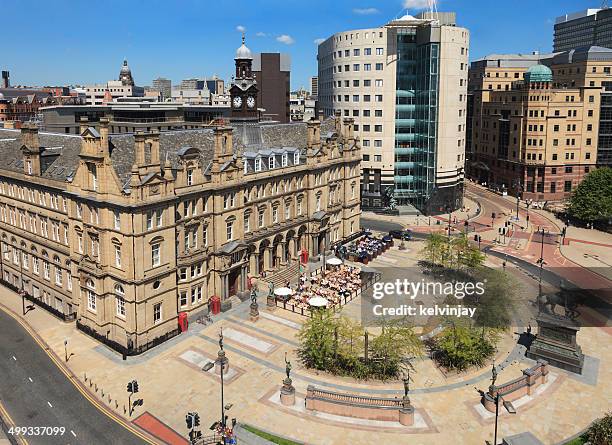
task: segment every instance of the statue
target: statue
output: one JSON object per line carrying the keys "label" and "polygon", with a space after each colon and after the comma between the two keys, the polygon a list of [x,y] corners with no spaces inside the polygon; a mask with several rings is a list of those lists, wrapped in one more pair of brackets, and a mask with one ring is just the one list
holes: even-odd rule
{"label": "statue", "polygon": [[257,294],[255,288],[252,288],[250,297],[252,305],[257,303]]}
{"label": "statue", "polygon": [[285,356],[286,370],[287,380],[290,380],[290,374],[292,367],[291,363],[287,358],[287,352],[285,352]]}
{"label": "statue", "polygon": [[223,351],[223,341],[222,326],[220,329],[219,340],[219,342],[220,350]]}
{"label": "statue", "polygon": [[409,370],[408,369],[406,376],[401,380],[403,380],[404,388],[404,396],[405,398],[408,397],[409,390],[410,374]]}
{"label": "statue", "polygon": [[272,296],[274,291],[274,284],[271,280],[269,283],[269,296]]}
{"label": "statue", "polygon": [[492,369],[492,379],[491,386],[494,386],[498,375],[498,373],[494,363],[493,362]]}

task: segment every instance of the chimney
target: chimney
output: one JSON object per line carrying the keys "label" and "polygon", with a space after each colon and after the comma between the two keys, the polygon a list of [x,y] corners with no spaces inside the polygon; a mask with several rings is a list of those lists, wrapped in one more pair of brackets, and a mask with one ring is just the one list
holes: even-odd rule
{"label": "chimney", "polygon": [[41,170],[40,156],[41,150],[39,140],[37,124],[26,122],[21,126],[21,138],[23,149],[24,173],[28,175],[41,175]]}
{"label": "chimney", "polygon": [[150,164],[153,166],[160,166],[160,133],[158,132],[149,132],[150,142]]}
{"label": "chimney", "polygon": [[145,165],[145,144],[146,138],[145,134],[141,131],[137,131],[134,135],[135,143],[134,141],[135,163],[139,168]]}
{"label": "chimney", "polygon": [[309,149],[320,144],[320,121],[316,120],[311,120],[307,122],[307,145]]}
{"label": "chimney", "polygon": [[341,135],[342,133],[342,123],[341,112],[340,110],[336,110],[335,113],[335,130],[338,135]]}
{"label": "chimney", "polygon": [[215,141],[215,158],[218,158],[219,162],[224,162],[233,156],[233,148],[232,135],[233,131],[232,127],[218,126],[213,129]]}
{"label": "chimney", "polygon": [[354,138],[354,119],[352,118],[346,118],[343,120],[343,124],[342,128],[343,132],[342,135],[344,139],[349,140],[353,140]]}
{"label": "chimney", "polygon": [[2,88],[9,88],[10,86],[10,76],[9,71],[2,71],[2,83],[1,81]]}
{"label": "chimney", "polygon": [[87,116],[81,116],[79,120],[79,134],[82,135],[88,127],[89,125]]}

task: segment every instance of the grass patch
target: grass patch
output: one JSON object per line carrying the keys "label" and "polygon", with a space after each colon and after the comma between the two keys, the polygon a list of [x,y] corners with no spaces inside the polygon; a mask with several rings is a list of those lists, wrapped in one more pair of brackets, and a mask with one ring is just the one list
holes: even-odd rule
{"label": "grass patch", "polygon": [[585,445],[583,444],[587,443],[587,438],[583,436],[580,436],[570,441],[565,443],[564,445]]}
{"label": "grass patch", "polygon": [[274,435],[260,430],[250,425],[244,425],[243,423],[242,427],[246,430],[254,434],[275,444],[280,445],[304,445],[301,443],[297,442],[287,439],[280,437]]}

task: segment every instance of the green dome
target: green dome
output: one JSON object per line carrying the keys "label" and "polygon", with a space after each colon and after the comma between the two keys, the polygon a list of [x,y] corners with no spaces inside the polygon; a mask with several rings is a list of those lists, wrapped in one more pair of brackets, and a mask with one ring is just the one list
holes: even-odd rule
{"label": "green dome", "polygon": [[529,68],[525,74],[524,78],[528,82],[552,82],[553,76],[551,69],[544,65],[538,64]]}

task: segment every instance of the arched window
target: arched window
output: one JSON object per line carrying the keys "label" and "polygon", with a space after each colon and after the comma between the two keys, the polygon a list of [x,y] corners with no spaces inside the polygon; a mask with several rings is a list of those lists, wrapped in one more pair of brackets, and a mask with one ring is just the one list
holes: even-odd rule
{"label": "arched window", "polygon": [[87,292],[87,306],[90,311],[95,312],[96,312],[97,304],[97,297],[95,293],[95,283],[90,279],[89,278],[86,282]]}
{"label": "arched window", "polygon": [[116,296],[117,295],[123,297],[125,296],[124,288],[120,284],[116,284],[114,288]]}
{"label": "arched window", "polygon": [[117,283],[114,288],[115,292],[116,308],[116,314],[118,317],[125,318],[126,313],[125,304],[125,294],[124,289],[122,285]]}

